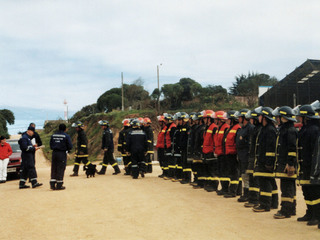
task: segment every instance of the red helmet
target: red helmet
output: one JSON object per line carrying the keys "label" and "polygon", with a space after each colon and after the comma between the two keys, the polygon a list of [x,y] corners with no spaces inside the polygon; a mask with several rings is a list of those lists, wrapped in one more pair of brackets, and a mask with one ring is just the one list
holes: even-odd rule
{"label": "red helmet", "polygon": [[214,111],[212,110],[205,110],[204,109],[203,114],[204,119],[205,117],[216,118],[216,115]]}
{"label": "red helmet", "polygon": [[128,119],[124,119],[122,122],[123,126],[130,126],[130,120]]}
{"label": "red helmet", "polygon": [[145,119],[144,117],[144,124],[146,124],[151,123],[151,122],[150,118],[146,117]]}
{"label": "red helmet", "polygon": [[227,113],[223,111],[217,111],[215,114],[217,119],[223,120],[227,120]]}
{"label": "red helmet", "polygon": [[158,117],[157,115],[157,119],[160,123],[162,121],[163,123],[164,119],[164,116],[163,115],[159,115]]}
{"label": "red helmet", "polygon": [[144,119],[141,117],[139,117],[138,120],[140,123],[141,124],[145,123],[144,122]]}

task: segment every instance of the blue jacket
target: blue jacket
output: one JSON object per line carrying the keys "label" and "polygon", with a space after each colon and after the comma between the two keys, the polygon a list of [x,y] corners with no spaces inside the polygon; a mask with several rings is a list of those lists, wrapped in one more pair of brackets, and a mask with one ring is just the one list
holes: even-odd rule
{"label": "blue jacket", "polygon": [[21,150],[22,152],[21,154],[22,162],[30,161],[34,161],[34,158],[35,148],[34,148],[30,139],[31,137],[26,133],[24,133],[21,138],[20,138],[18,142]]}
{"label": "blue jacket", "polygon": [[55,133],[51,136],[50,143],[50,147],[52,150],[59,151],[70,151],[72,148],[72,144],[70,136],[63,131],[59,131]]}

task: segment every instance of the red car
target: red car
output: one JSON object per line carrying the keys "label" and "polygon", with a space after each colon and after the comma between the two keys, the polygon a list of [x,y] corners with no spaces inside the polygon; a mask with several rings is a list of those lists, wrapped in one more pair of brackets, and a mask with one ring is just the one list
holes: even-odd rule
{"label": "red car", "polygon": [[18,140],[7,140],[6,142],[11,146],[13,154],[9,157],[9,162],[7,168],[7,173],[9,174],[13,173],[17,175],[19,175],[21,164],[21,152],[20,147],[18,143]]}

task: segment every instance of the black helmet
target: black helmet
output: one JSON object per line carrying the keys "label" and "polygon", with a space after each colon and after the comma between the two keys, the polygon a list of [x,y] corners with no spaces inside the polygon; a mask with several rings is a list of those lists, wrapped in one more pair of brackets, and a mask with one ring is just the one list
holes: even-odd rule
{"label": "black helmet", "polygon": [[197,112],[192,112],[188,115],[190,116],[188,117],[192,119],[193,117],[196,113]]}
{"label": "black helmet", "polygon": [[137,119],[133,119],[130,123],[132,127],[132,128],[136,128],[140,127],[140,121]]}
{"label": "black helmet", "polygon": [[318,100],[314,101],[314,102],[310,104],[315,110],[317,112],[319,112],[320,110],[320,104],[319,100]]}
{"label": "black helmet", "polygon": [[238,112],[235,110],[231,110],[227,112],[227,118],[230,119],[237,120],[238,118],[237,119]]}
{"label": "black helmet", "polygon": [[302,106],[301,106],[299,110],[299,114],[298,115],[302,117],[306,117],[310,119],[320,119],[318,112],[316,112],[314,108],[310,105],[304,105]]}
{"label": "black helmet", "polygon": [[294,109],[293,107],[293,111],[295,115],[298,115],[299,114],[299,110],[301,106],[302,105],[297,105]]}
{"label": "black helmet", "polygon": [[106,120],[101,120],[97,123],[101,126],[108,126],[109,128],[109,122]]}
{"label": "black helmet", "polygon": [[173,115],[173,120],[177,120],[181,119],[181,112],[178,112]]}
{"label": "black helmet", "polygon": [[189,120],[190,117],[189,116],[186,112],[181,112],[181,120],[182,118],[185,122]]}
{"label": "black helmet", "polygon": [[73,122],[71,126],[74,127],[83,127],[83,125],[81,121],[76,121],[74,124]]}
{"label": "black helmet", "polygon": [[251,111],[250,116],[250,118],[258,120],[258,118],[261,114],[262,106],[260,106]]}
{"label": "black helmet", "polygon": [[164,114],[164,118],[167,120],[173,120],[173,116],[171,114],[165,113]]}
{"label": "black helmet", "polygon": [[248,119],[252,118],[251,113],[252,115],[252,111],[250,109],[245,115],[244,117],[247,119]]}
{"label": "black helmet", "polygon": [[242,109],[240,110],[235,113],[237,118],[241,117],[245,117],[246,115],[249,111],[249,109]]}
{"label": "black helmet", "polygon": [[269,107],[262,107],[260,113],[263,117],[265,117],[270,120],[274,122],[276,122],[275,117],[272,115],[273,109]]}
{"label": "black helmet", "polygon": [[272,115],[275,117],[280,117],[279,108],[280,107],[276,107],[272,112]]}
{"label": "black helmet", "polygon": [[280,116],[290,121],[297,122],[296,118],[295,120],[295,115],[293,109],[291,107],[285,106],[283,106],[278,109],[279,115]]}
{"label": "black helmet", "polygon": [[203,116],[202,112],[197,112],[193,117],[192,119],[194,120],[198,120],[203,118]]}

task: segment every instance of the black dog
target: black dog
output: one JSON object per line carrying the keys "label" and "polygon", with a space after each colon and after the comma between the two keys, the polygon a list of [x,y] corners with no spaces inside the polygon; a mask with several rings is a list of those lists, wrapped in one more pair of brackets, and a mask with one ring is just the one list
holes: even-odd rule
{"label": "black dog", "polygon": [[95,174],[97,170],[96,169],[96,165],[94,164],[89,164],[89,165],[84,167],[84,169],[86,172],[87,178],[91,177],[95,177]]}

